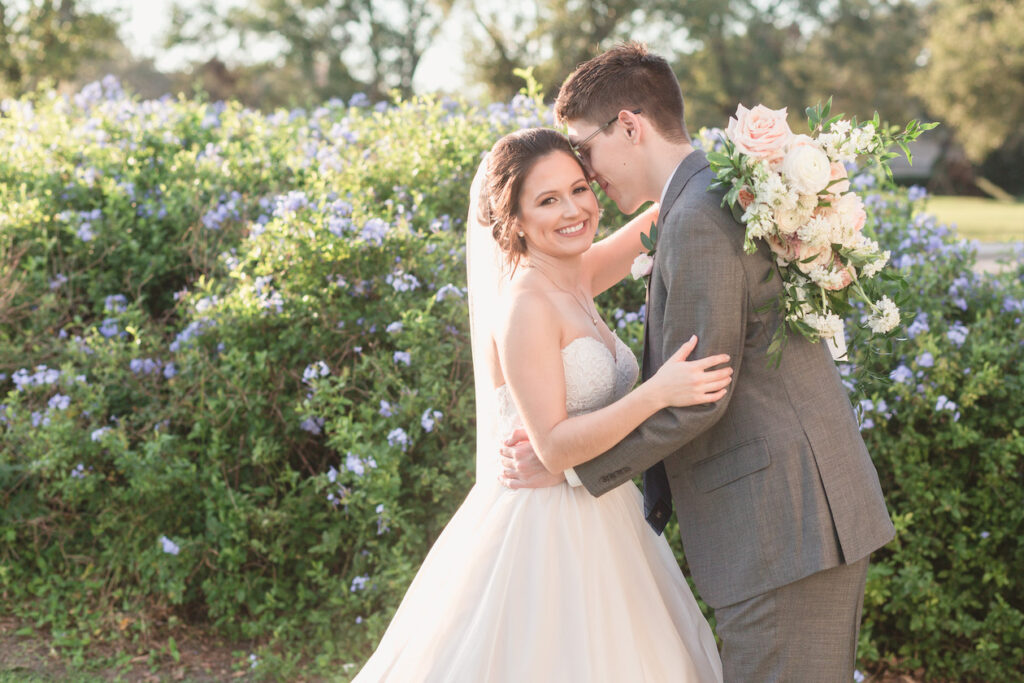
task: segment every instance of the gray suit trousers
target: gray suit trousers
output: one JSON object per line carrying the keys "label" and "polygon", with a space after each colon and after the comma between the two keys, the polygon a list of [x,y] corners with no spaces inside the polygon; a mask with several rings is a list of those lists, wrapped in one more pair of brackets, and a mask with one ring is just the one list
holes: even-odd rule
{"label": "gray suit trousers", "polygon": [[724,683],[848,683],[853,679],[859,630],[869,558],[864,558],[850,565],[842,565],[818,572],[802,579],[765,593],[715,610],[718,634],[722,640]]}

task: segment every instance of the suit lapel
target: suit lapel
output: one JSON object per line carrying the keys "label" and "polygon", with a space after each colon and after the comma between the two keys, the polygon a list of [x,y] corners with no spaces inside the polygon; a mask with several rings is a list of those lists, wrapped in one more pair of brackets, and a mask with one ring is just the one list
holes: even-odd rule
{"label": "suit lapel", "polygon": [[[695,150],[682,160],[676,169],[668,186],[659,213],[659,218],[657,222],[657,228],[659,235],[663,234],[664,219],[691,179],[708,164],[705,154],[701,151]],[[650,367],[649,332],[651,286],[649,282],[646,287],[645,318],[642,365],[643,377],[646,381],[652,374],[654,369]],[[659,252],[656,245],[654,259],[656,264]],[[652,279],[654,270],[652,267]]]}

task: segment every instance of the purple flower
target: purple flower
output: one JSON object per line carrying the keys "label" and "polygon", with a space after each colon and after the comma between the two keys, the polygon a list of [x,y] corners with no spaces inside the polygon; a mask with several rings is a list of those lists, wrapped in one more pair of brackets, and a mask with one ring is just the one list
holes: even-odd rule
{"label": "purple flower", "polygon": [[947,332],[947,337],[955,346],[959,347],[963,345],[969,332],[969,330],[963,323],[955,322]]}
{"label": "purple flower", "polygon": [[108,318],[103,320],[99,329],[101,335],[106,338],[110,338],[117,335],[119,332],[119,328],[117,319],[112,318]]}
{"label": "purple flower", "polygon": [[933,367],[934,363],[934,358],[930,352],[925,352],[917,357],[916,361],[919,366],[925,368],[929,367]]}
{"label": "purple flower", "polygon": [[60,287],[68,281],[68,279],[63,273],[58,273],[53,280],[51,280],[48,287],[52,290],[56,289]]}
{"label": "purple flower", "polygon": [[129,365],[130,369],[133,374],[151,374],[159,369],[159,362],[149,358],[137,358],[131,360]]}
{"label": "purple flower", "polygon": [[314,435],[320,435],[325,421],[323,417],[309,416],[300,423],[300,428]]}
{"label": "purple flower", "polygon": [[913,338],[921,334],[929,331],[928,317],[926,313],[920,313],[915,318],[911,325],[907,328],[907,333],[910,338]]}
{"label": "purple flower", "polygon": [[116,294],[105,297],[104,304],[104,311],[116,313],[124,312],[126,310],[127,298],[122,294]]}
{"label": "purple flower", "polygon": [[363,476],[365,472],[364,462],[356,455],[350,452],[345,455],[346,457],[345,468],[359,477]]}
{"label": "purple flower", "polygon": [[75,468],[74,467],[70,473],[71,478],[81,479],[85,477],[86,475],[85,469],[82,463],[78,463]]}
{"label": "purple flower", "polygon": [[309,201],[305,193],[301,191],[293,191],[277,199],[274,210],[274,215],[280,217],[300,210],[309,206]]}
{"label": "purple flower", "polygon": [[916,185],[912,185],[908,190],[907,199],[911,202],[917,201],[926,198],[928,194],[926,188]]}
{"label": "purple flower", "polygon": [[338,471],[335,467],[331,466],[328,471],[327,475],[329,482],[334,483],[337,481]]}
{"label": "purple flower", "polygon": [[897,368],[890,372],[890,379],[895,382],[903,384],[909,384],[913,377],[913,372],[905,365],[901,363]]}
{"label": "purple flower", "polygon": [[369,577],[365,575],[361,575],[354,578],[351,585],[351,592],[355,592],[359,591],[364,590],[366,586],[369,581]]}
{"label": "purple flower", "polygon": [[463,299],[463,291],[458,287],[449,283],[441,287],[435,295],[435,300],[439,302],[443,301],[447,298],[453,297],[459,299]]}
{"label": "purple flower", "polygon": [[406,450],[409,444],[409,438],[406,432],[401,428],[395,428],[388,434],[387,439],[388,444],[392,446],[398,446],[402,451]]}
{"label": "purple flower", "polygon": [[329,376],[330,371],[325,362],[321,360],[306,367],[303,374],[303,381],[308,384],[310,384],[318,378]]}
{"label": "purple flower", "polygon": [[990,532],[986,531],[982,531],[980,534],[980,538],[984,539],[988,538],[990,536]]}
{"label": "purple flower", "polygon": [[938,411],[948,411],[954,413],[953,420],[958,421],[960,414],[957,408],[957,404],[950,400],[944,395],[940,395],[936,403],[935,410]]}
{"label": "purple flower", "polygon": [[400,321],[396,321],[389,324],[386,328],[386,332],[394,334],[403,331],[403,323]]}
{"label": "purple flower", "polygon": [[163,552],[169,554],[178,555],[180,551],[180,547],[167,537],[162,535],[158,539],[161,545]]}
{"label": "purple flower", "polygon": [[352,228],[352,222],[349,218],[341,216],[333,216],[327,219],[327,225],[328,231],[338,237],[342,237],[348,231]]}
{"label": "purple flower", "polygon": [[48,406],[53,409],[60,410],[66,410],[70,404],[70,397],[59,393],[51,397],[48,402]]}
{"label": "purple flower", "polygon": [[404,363],[408,367],[411,363],[411,354],[406,351],[395,351],[393,357],[393,362],[397,364],[400,363]]}
{"label": "purple flower", "polygon": [[91,441],[96,442],[100,441],[106,433],[110,431],[110,427],[105,426],[92,431],[90,437]]}
{"label": "purple flower", "polygon": [[379,414],[385,417],[392,417],[393,415],[392,406],[389,402],[385,400],[381,400],[380,405]]}
{"label": "purple flower", "polygon": [[95,235],[91,229],[91,223],[87,222],[83,222],[79,227],[77,231],[77,236],[84,242],[88,242],[94,239]]}
{"label": "purple flower", "polygon": [[379,246],[383,243],[383,240],[391,227],[386,222],[378,218],[370,218],[364,225],[360,233],[361,236],[365,241],[374,243]]}
{"label": "purple flower", "polygon": [[436,421],[440,420],[443,416],[443,412],[436,410],[428,409],[421,415],[421,426],[427,433],[432,432]]}
{"label": "purple flower", "polygon": [[394,272],[389,274],[386,278],[386,282],[392,285],[395,291],[402,292],[414,291],[420,287],[420,282],[414,275],[398,270]]}
{"label": "purple flower", "polygon": [[171,379],[177,374],[176,365],[172,362],[164,366],[163,374],[166,379]]}

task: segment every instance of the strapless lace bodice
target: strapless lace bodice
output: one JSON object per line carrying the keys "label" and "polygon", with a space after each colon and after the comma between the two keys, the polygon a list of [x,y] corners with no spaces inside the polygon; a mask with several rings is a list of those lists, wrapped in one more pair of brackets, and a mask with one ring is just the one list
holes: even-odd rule
{"label": "strapless lace bodice", "polygon": [[[638,377],[638,365],[635,357],[627,345],[616,335],[616,351],[614,357],[604,343],[595,337],[583,336],[575,339],[561,350],[566,388],[566,408],[569,415],[574,416],[602,408],[625,395],[632,387]],[[502,433],[506,433],[519,424],[518,412],[506,384],[496,389],[498,401],[499,421]]]}

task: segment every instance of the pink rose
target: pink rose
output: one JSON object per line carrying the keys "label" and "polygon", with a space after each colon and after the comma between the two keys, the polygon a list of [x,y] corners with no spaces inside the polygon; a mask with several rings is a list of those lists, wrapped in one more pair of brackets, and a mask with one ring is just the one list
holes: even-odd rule
{"label": "pink rose", "polygon": [[736,116],[730,118],[725,134],[736,146],[738,150],[755,158],[775,162],[782,158],[785,147],[793,135],[786,121],[786,108],[772,110],[760,104],[749,110],[740,104],[737,109]]}
{"label": "pink rose", "polygon": [[859,195],[852,193],[845,193],[833,205],[841,220],[844,226],[856,233],[861,232],[866,222],[866,213],[863,202]]}
{"label": "pink rose", "polygon": [[779,237],[775,235],[766,235],[764,238],[773,253],[786,262],[792,262],[796,257],[797,251],[796,246],[800,241],[793,235]]}
{"label": "pink rose", "polygon": [[741,207],[745,210],[752,203],[755,197],[751,190],[744,186],[739,190],[737,199]]}
{"label": "pink rose", "polygon": [[[796,262],[796,266],[804,273],[808,273],[816,267],[820,266],[826,267],[833,262],[834,256],[830,245],[815,246],[811,246],[801,241],[797,240],[794,246],[795,255],[793,260]],[[807,263],[803,263],[803,260],[815,257]]]}
{"label": "pink rose", "polygon": [[[844,165],[839,162],[832,162],[830,165],[830,184],[827,189],[831,194],[838,196],[849,191],[850,184],[848,180],[848,174]],[[840,182],[831,182],[837,180]]]}

